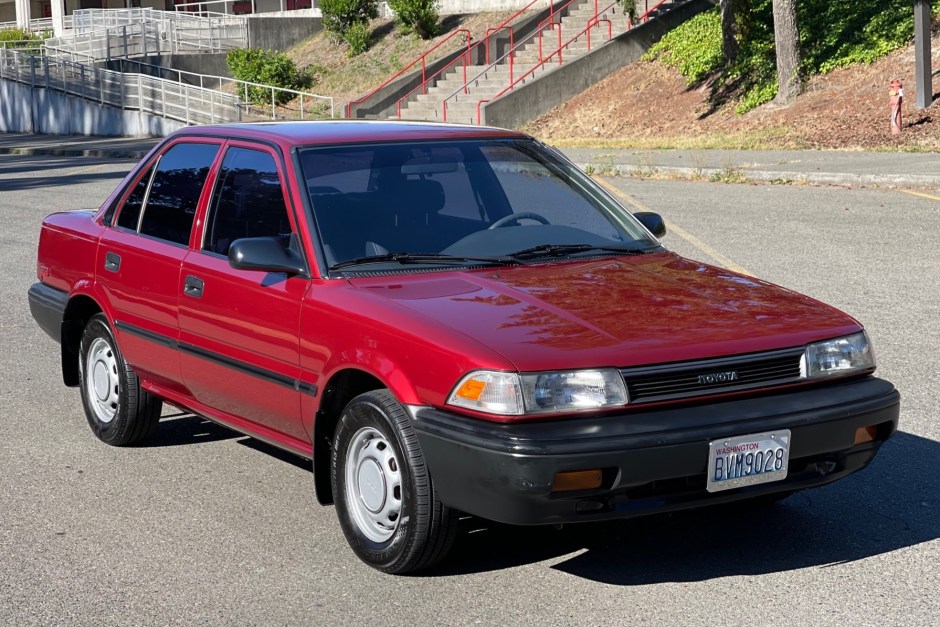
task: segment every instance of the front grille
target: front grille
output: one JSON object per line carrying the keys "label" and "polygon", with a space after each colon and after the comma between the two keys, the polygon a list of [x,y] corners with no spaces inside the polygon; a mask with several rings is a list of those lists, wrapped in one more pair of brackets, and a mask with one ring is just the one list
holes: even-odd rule
{"label": "front grille", "polygon": [[803,348],[798,348],[732,357],[671,364],[659,366],[626,369],[621,371],[628,391],[631,404],[661,401],[709,395],[715,393],[786,384],[800,381],[800,361],[804,352]]}

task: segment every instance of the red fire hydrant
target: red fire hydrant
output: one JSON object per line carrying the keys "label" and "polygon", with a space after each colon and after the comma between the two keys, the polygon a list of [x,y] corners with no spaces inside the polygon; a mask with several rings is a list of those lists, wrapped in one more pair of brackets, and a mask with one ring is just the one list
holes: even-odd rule
{"label": "red fire hydrant", "polygon": [[890,116],[890,126],[892,135],[900,135],[902,118],[901,113],[904,93],[902,83],[896,79],[891,81],[889,90],[891,111]]}

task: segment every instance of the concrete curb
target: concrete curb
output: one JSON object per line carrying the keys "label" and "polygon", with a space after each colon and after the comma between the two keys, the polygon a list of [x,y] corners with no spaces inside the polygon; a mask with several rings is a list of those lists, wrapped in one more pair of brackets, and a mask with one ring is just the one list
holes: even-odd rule
{"label": "concrete curb", "polygon": [[84,157],[122,159],[141,159],[151,150],[121,149],[85,149],[81,150],[62,148],[23,147],[25,148],[0,148],[0,155],[39,156]]}
{"label": "concrete curb", "polygon": [[868,186],[940,186],[940,176],[894,174],[888,175],[826,172],[809,172],[750,170],[738,168],[700,168],[665,166],[634,167],[615,164],[598,168],[597,164],[577,163],[578,167],[598,175],[614,175],[630,177],[651,178],[661,175],[693,180],[725,180],[729,178],[739,177],[747,181],[792,184],[859,185]]}

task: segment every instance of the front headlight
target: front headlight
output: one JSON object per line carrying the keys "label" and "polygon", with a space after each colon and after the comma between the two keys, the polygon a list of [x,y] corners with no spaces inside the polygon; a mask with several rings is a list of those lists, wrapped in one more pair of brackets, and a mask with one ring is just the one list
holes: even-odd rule
{"label": "front headlight", "polygon": [[626,391],[620,372],[612,369],[593,369],[565,372],[554,372],[523,374],[487,371],[480,371],[469,374],[458,383],[448,400],[449,404],[488,413],[512,415],[554,413],[597,409],[607,407],[625,405],[628,400]]}
{"label": "front headlight", "polygon": [[807,345],[804,355],[801,361],[801,375],[805,378],[811,379],[850,374],[875,368],[875,358],[867,335],[864,331],[852,335]]}

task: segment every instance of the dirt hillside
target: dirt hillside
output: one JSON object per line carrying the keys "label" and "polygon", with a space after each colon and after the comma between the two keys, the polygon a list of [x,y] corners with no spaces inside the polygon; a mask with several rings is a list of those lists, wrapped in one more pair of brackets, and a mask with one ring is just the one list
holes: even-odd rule
{"label": "dirt hillside", "polygon": [[[819,148],[940,150],[940,99],[925,111],[914,109],[914,46],[908,46],[871,65],[843,69],[810,79],[798,101],[785,109],[768,104],[743,115],[736,115],[730,107],[716,109],[709,102],[710,84],[687,88],[684,77],[656,62],[641,61],[623,69],[526,126],[524,130],[559,145],[619,145],[624,147],[753,148]],[[903,131],[900,140],[889,135],[889,82],[897,77],[904,84]],[[940,51],[940,37],[935,33],[932,43],[935,99],[940,97]]]}

